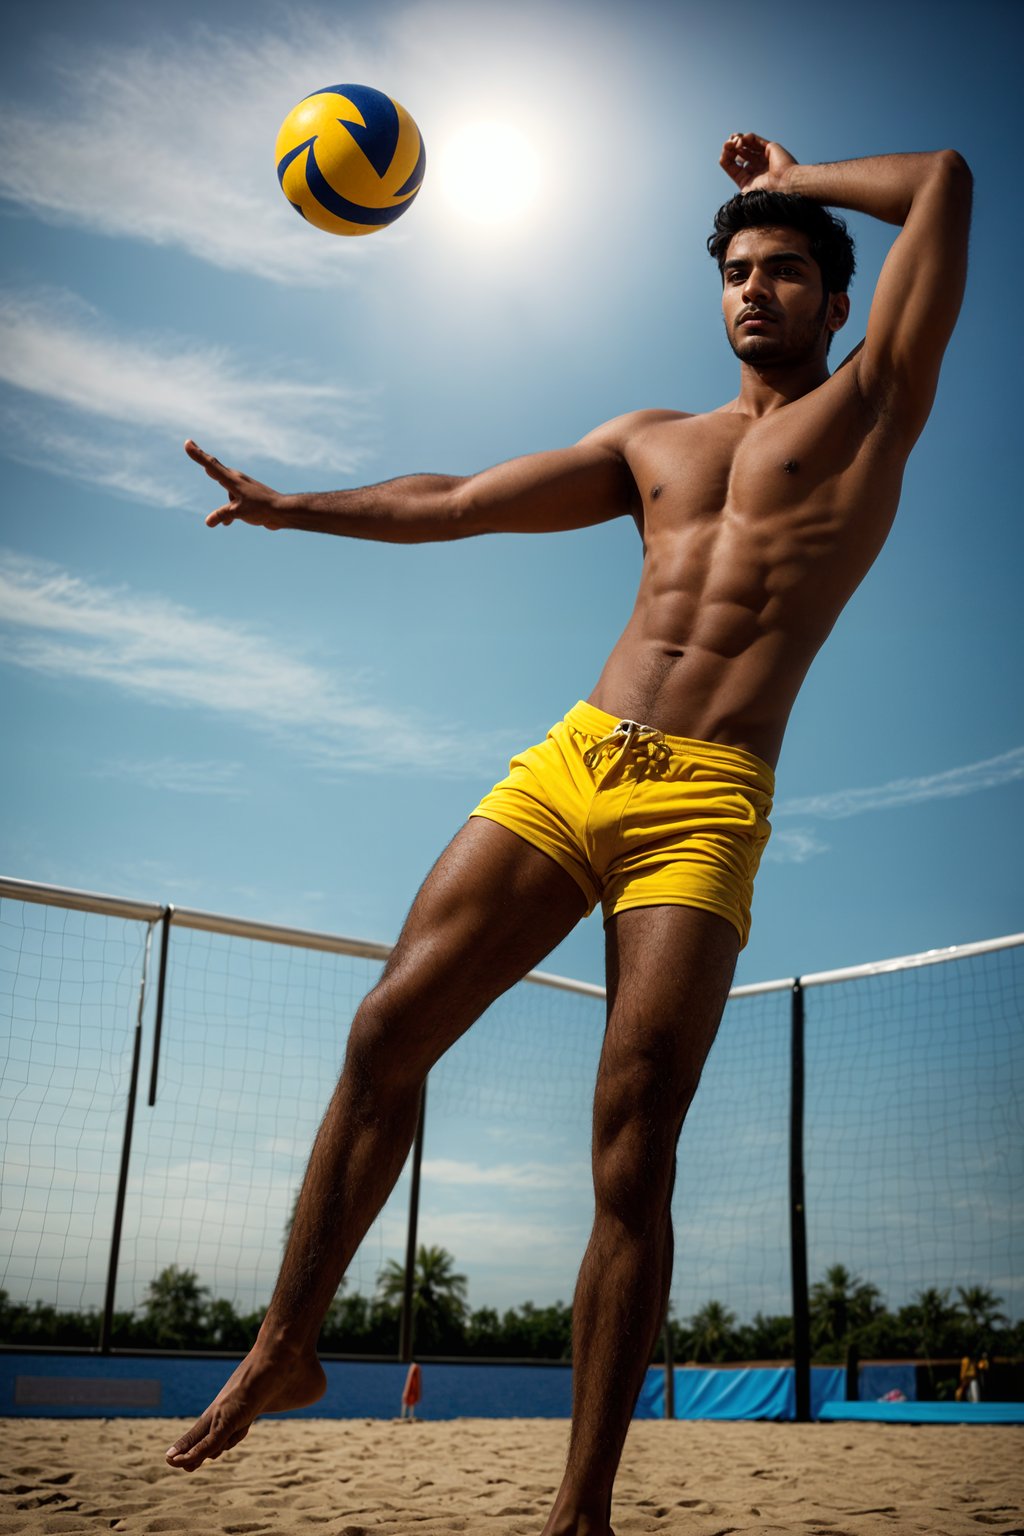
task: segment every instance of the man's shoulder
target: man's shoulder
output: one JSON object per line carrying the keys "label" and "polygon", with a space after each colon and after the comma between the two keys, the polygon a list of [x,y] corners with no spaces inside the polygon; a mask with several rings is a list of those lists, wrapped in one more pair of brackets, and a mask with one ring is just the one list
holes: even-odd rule
{"label": "man's shoulder", "polygon": [[662,408],[651,408],[629,412],[604,422],[581,439],[582,443],[608,447],[622,452],[643,432],[662,424],[690,419],[694,413]]}

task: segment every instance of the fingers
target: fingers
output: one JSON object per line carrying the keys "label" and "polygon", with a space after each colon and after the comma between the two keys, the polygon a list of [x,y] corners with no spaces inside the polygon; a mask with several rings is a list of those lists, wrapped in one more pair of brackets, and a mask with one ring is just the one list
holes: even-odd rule
{"label": "fingers", "polygon": [[240,472],[225,466],[216,458],[199,447],[192,439],[185,441],[185,450],[189,457],[202,466],[210,477],[218,481],[225,489],[233,490],[241,478]]}
{"label": "fingers", "polygon": [[[187,439],[184,445],[187,455],[195,462],[203,467],[208,475],[215,480],[225,489],[237,494],[238,482],[241,478],[239,472],[222,465],[219,460],[199,447],[192,439]],[[227,527],[232,523],[237,504],[233,496],[232,500],[216,509],[206,517],[205,522],[208,527],[215,527],[222,524]]]}
{"label": "fingers", "polygon": [[267,520],[267,513],[273,513],[277,496],[272,490],[241,471],[224,466],[217,458],[199,447],[191,438],[184,443],[186,454],[228,493],[229,500],[206,516],[205,522],[207,527],[228,526],[237,518],[276,531],[283,525]]}
{"label": "fingers", "polygon": [[767,150],[768,141],[753,133],[734,133],[725,141],[719,163],[729,176],[742,189],[768,166]]}

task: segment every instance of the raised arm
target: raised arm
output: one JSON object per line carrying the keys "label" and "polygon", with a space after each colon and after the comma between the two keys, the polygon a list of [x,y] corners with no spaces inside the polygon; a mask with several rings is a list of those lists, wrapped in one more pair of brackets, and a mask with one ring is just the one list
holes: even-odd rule
{"label": "raised arm", "polygon": [[873,297],[864,345],[853,362],[863,394],[913,440],[923,428],[934,398],[941,362],[960,310],[965,285],[972,188],[971,172],[962,157],[953,150],[887,155],[820,165],[801,165],[781,146],[752,134],[734,135],[723,151],[722,164],[743,192],[759,188],[800,194],[821,203],[861,212],[902,227],[884,263]]}
{"label": "raised arm", "polygon": [[228,500],[205,518],[210,527],[239,520],[270,529],[290,528],[396,543],[441,541],[492,532],[552,532],[584,527],[635,511],[639,495],[622,450],[628,418],[621,418],[591,432],[573,447],[520,457],[466,478],[421,473],[354,490],[292,495],[279,493],[237,470],[229,469],[189,439],[185,451],[227,492]]}

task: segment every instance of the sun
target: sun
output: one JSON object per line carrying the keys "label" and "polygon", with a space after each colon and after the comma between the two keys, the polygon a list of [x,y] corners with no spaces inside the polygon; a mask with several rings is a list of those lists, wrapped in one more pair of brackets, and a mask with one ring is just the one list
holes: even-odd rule
{"label": "sun", "polygon": [[520,130],[508,123],[486,121],[466,125],[455,133],[439,153],[438,180],[447,203],[466,219],[480,225],[499,226],[519,221],[536,199],[541,185],[540,159],[532,144]]}

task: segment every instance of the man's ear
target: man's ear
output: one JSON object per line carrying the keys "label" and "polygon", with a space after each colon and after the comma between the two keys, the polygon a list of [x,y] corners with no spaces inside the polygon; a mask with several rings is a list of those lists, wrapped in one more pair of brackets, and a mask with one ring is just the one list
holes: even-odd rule
{"label": "man's ear", "polygon": [[850,302],[848,294],[843,293],[830,294],[827,316],[827,326],[833,334],[842,329],[848,318],[850,310]]}

